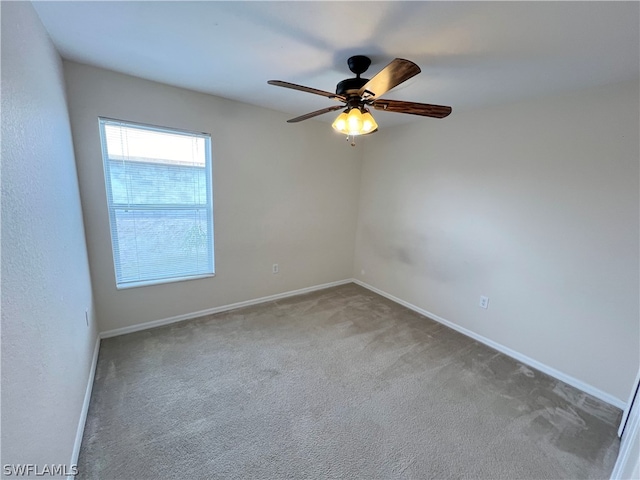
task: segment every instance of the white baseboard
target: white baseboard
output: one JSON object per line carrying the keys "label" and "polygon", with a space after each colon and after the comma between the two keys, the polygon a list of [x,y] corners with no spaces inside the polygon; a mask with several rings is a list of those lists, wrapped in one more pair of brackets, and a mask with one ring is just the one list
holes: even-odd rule
{"label": "white baseboard", "polygon": [[[77,465],[85,426],[90,402],[96,370],[100,344],[100,335],[96,339],[93,355],[86,387],[84,399],[80,415],[71,460],[69,465]],[[74,476],[70,475],[66,480],[73,480]]]}
{"label": "white baseboard", "polygon": [[268,296],[207,309],[162,319],[129,326],[106,331],[100,333],[100,338],[108,338],[153,328],[191,319],[244,307],[276,300],[320,290],[353,282],[353,279],[348,279],[322,284]]}
{"label": "white baseboard", "polygon": [[626,406],[625,402],[601,390],[575,378],[491,340],[476,333],[403,300],[357,279],[351,280],[357,284],[395,302],[459,332],[504,354],[515,359],[520,362],[555,378],[618,408],[624,410]]}

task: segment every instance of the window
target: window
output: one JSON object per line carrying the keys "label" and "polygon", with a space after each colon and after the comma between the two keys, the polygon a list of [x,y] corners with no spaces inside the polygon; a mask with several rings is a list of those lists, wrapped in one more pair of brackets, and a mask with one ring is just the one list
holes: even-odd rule
{"label": "window", "polygon": [[214,275],[212,183],[210,135],[195,133],[101,118],[99,122],[117,289]]}

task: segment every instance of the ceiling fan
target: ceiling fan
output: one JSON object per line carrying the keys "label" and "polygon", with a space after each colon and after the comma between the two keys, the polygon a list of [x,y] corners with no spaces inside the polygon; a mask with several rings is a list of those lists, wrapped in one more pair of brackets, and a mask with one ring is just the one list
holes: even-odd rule
{"label": "ceiling fan", "polygon": [[452,111],[451,107],[413,102],[383,99],[379,98],[385,93],[421,72],[420,68],[414,63],[406,59],[396,58],[392,61],[371,79],[361,78],[371,64],[370,58],[360,55],[349,57],[348,62],[349,69],[357,76],[343,80],[337,84],[335,94],[330,92],[278,80],[269,80],[268,84],[323,96],[337,101],[343,104],[331,106],[290,119],[287,123],[295,123],[334,111],[344,109],[332,124],[334,129],[347,135],[353,146],[355,136],[376,132],[378,127],[368,108],[370,106],[377,110],[439,118],[443,118],[449,115]]}

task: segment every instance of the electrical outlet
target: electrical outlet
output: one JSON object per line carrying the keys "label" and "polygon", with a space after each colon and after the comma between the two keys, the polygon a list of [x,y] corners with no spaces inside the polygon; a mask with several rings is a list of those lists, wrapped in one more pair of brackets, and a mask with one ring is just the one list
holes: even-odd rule
{"label": "electrical outlet", "polygon": [[279,265],[277,264],[273,264],[272,270],[273,274],[278,274],[279,272]]}
{"label": "electrical outlet", "polygon": [[364,276],[366,272],[365,271],[363,268],[361,271],[361,275],[363,275]]}
{"label": "electrical outlet", "polygon": [[88,328],[89,324],[89,318],[88,309],[85,309],[85,317],[86,325]]}
{"label": "electrical outlet", "polygon": [[486,309],[488,308],[489,298],[485,296],[481,296],[480,299],[479,306],[482,308]]}

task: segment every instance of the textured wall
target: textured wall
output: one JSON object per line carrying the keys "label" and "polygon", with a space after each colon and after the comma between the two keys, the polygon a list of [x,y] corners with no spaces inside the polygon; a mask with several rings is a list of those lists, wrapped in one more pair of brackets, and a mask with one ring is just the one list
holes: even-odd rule
{"label": "textured wall", "polygon": [[[88,242],[88,249],[100,328],[105,331],[348,278],[352,275],[361,151],[349,146],[326,125],[312,121],[294,125],[286,123],[287,115],[208,95],[185,90],[71,62],[65,62],[65,74]],[[212,139],[216,277],[122,290],[116,291],[98,127],[98,116],[209,133]],[[273,263],[279,264],[280,274],[272,274]]]}
{"label": "textured wall", "polygon": [[85,323],[85,308],[93,318],[92,297],[77,179],[65,94],[61,61],[29,2],[2,2],[2,85],[2,239],[1,243],[2,281],[2,463],[70,464],[96,337],[96,327]]}
{"label": "textured wall", "polygon": [[[625,403],[639,363],[639,136],[639,99],[638,82],[597,88],[479,111],[455,113],[443,120],[430,120],[381,132],[365,146],[356,251],[355,274],[359,279],[616,397]],[[480,294],[490,297],[489,309],[478,308]]]}

